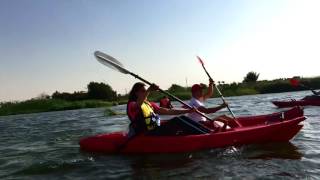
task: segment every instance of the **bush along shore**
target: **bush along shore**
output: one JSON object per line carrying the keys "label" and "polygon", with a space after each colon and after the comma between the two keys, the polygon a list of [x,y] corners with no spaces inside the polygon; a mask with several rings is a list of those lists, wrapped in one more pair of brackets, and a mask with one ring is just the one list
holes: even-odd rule
{"label": "bush along shore", "polygon": [[[4,102],[0,103],[0,116],[33,113],[53,111],[68,110],[86,108],[108,107],[127,103],[128,95],[120,95],[107,84],[94,82],[90,82],[88,85],[88,92],[83,91],[71,93],[61,93],[56,91],[51,95],[42,94],[38,97],[33,99],[19,102]],[[307,86],[307,87],[292,87],[288,79],[278,79],[270,81],[265,80],[263,81],[257,81],[259,75],[251,72],[244,78],[244,81],[240,83],[222,84],[218,84],[219,87],[224,96],[235,96],[261,94],[308,90],[308,86],[316,89],[320,89],[320,77],[308,78],[300,78],[300,82]],[[191,87],[183,87],[174,83],[167,91],[168,92],[183,100],[188,100],[191,96]],[[159,92],[154,92],[150,94],[149,99],[152,101],[158,102],[164,95]],[[106,110],[107,114],[112,114],[110,110]],[[218,94],[214,92],[214,97],[218,97]]]}
{"label": "bush along shore", "polygon": [[32,113],[45,112],[54,111],[69,110],[87,108],[108,107],[113,106],[111,105],[116,105],[116,103],[98,100],[91,100],[73,101],[69,101],[58,99],[31,99],[33,100],[29,100],[20,102],[10,102],[2,103],[0,109],[0,115],[3,116],[7,115],[24,114]]}

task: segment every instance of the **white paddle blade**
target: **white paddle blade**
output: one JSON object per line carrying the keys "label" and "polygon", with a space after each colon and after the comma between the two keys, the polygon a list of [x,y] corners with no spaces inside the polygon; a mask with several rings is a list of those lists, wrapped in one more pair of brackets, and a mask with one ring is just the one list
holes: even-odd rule
{"label": "white paddle blade", "polygon": [[116,59],[111,56],[99,51],[95,51],[94,54],[94,55],[98,61],[102,64],[111,68],[119,71],[125,74],[129,74],[130,72],[124,68],[123,69],[123,65]]}

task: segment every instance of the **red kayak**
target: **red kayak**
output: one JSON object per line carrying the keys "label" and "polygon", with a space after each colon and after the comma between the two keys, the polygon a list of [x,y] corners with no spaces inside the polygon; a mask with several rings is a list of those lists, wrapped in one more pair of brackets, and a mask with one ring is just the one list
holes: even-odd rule
{"label": "red kayak", "polygon": [[299,123],[306,119],[303,114],[303,109],[296,107],[287,111],[265,115],[241,117],[237,118],[242,127],[231,128],[221,132],[217,132],[213,131],[205,134],[191,135],[163,136],[137,135],[127,142],[127,134],[124,132],[119,132],[97,135],[81,139],[79,143],[81,150],[89,152],[112,153],[169,153],[188,152],[214,148],[218,148],[236,145],[240,145],[271,142],[286,142],[293,138],[300,130],[304,126]]}
{"label": "red kayak", "polygon": [[303,99],[299,100],[283,101],[272,101],[273,104],[280,108],[292,107],[297,106],[320,106],[320,98],[318,99]]}

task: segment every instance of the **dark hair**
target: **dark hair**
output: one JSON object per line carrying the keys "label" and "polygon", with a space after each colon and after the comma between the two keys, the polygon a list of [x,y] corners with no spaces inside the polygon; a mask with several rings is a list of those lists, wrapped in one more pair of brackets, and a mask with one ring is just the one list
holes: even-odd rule
{"label": "dark hair", "polygon": [[145,84],[140,82],[138,82],[134,84],[129,94],[128,101],[128,103],[132,101],[137,101],[137,97],[138,98],[136,94],[136,92],[140,90],[141,88],[145,86]]}

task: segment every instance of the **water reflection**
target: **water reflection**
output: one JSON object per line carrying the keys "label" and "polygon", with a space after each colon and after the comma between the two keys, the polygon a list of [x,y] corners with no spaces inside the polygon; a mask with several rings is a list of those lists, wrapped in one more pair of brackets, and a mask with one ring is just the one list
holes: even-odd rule
{"label": "water reflection", "polygon": [[282,143],[275,143],[261,144],[244,146],[242,149],[242,155],[250,159],[264,159],[264,160],[277,158],[278,159],[292,159],[299,160],[301,159],[303,155],[295,145],[290,142],[284,142]]}

